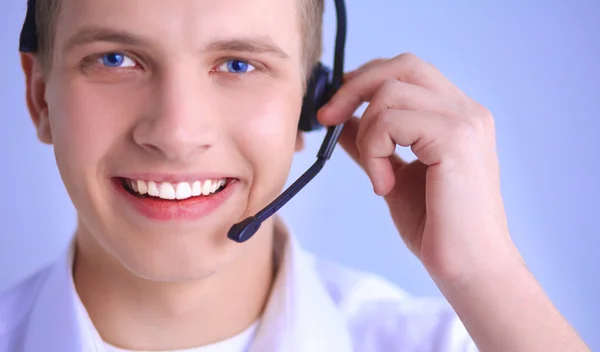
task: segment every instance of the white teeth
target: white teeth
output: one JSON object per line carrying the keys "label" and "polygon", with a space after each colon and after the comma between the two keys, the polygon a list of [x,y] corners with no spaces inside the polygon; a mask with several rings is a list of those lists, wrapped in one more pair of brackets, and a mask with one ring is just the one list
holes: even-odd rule
{"label": "white teeth", "polygon": [[213,181],[207,180],[203,182],[202,189],[202,195],[209,195],[211,192],[212,186],[212,182]]}
{"label": "white teeth", "polygon": [[150,196],[159,197],[159,191],[157,186],[155,182],[153,181],[149,181],[148,184],[148,193]]}
{"label": "white teeth", "polygon": [[162,182],[160,186],[159,191],[159,198],[170,200],[175,199],[175,190],[172,184],[166,182]]}
{"label": "white teeth", "polygon": [[130,185],[134,191],[140,193],[137,186],[137,182],[132,180],[130,180]]}
{"label": "white teeth", "polygon": [[214,193],[227,183],[225,179],[221,179],[219,180],[211,180],[188,182],[182,182],[175,184],[164,182],[158,184],[154,181],[132,180],[128,180],[128,186],[134,191],[142,195],[148,194],[149,196],[158,197],[162,199],[173,200],[175,199],[180,200],[202,195],[207,196]]}
{"label": "white teeth", "polygon": [[134,188],[137,192],[143,195],[147,193],[148,193],[148,186],[146,182],[144,181],[139,180],[136,182],[134,182],[134,184],[137,183],[137,190]]}
{"label": "white teeth", "polygon": [[177,185],[175,194],[176,198],[180,200],[190,198],[192,195],[192,191],[189,183],[187,182],[181,182]]}
{"label": "white teeth", "polygon": [[192,196],[198,196],[202,194],[202,183],[199,181],[194,181],[192,187]]}

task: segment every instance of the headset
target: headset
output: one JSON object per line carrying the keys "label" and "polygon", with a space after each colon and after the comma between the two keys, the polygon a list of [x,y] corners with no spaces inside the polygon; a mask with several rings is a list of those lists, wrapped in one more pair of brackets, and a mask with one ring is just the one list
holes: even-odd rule
{"label": "headset", "polygon": [[[347,26],[346,21],[346,10],[344,0],[335,0],[337,27],[333,70],[319,61],[315,67],[308,82],[306,94],[303,98],[302,107],[298,129],[305,132],[319,130],[323,127],[317,119],[317,111],[326,104],[342,85],[343,81],[344,58]],[[331,156],[337,143],[344,124],[329,127],[317,155],[317,161],[278,197],[258,213],[232,226],[227,235],[230,240],[240,243],[247,241],[257,232],[263,222],[273,215],[286,204],[314,178],[322,169]],[[38,49],[37,29],[35,16],[36,0],[28,0],[26,16],[20,36],[19,51],[27,53],[35,53]]]}

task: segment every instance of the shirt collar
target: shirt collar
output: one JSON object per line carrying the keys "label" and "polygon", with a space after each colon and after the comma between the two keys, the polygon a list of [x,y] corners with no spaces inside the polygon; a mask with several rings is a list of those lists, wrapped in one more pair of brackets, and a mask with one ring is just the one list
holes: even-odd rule
{"label": "shirt collar", "polygon": [[[302,249],[299,243],[280,218],[275,217],[275,254],[278,259],[278,271],[271,294],[255,336],[250,352],[291,352],[300,351],[323,352],[352,352],[351,339],[345,324],[334,303],[320,279],[313,264],[313,257]],[[52,351],[103,351],[102,342],[97,331],[93,326],[75,290],[72,275],[72,262],[74,247],[74,238],[68,249],[57,263],[51,267],[51,272],[38,297],[32,311],[25,346],[25,352]]]}
{"label": "shirt collar", "polygon": [[326,290],[313,264],[313,257],[308,253],[303,251],[299,243],[280,218],[276,218],[275,223],[276,229],[275,248],[282,250],[280,258],[279,267],[272,292],[268,302],[252,348],[249,352],[278,351],[345,352],[352,352],[351,339],[345,324],[332,299]]}
{"label": "shirt collar", "polygon": [[50,273],[40,292],[31,312],[24,347],[24,352],[51,351],[63,351],[67,352],[84,351],[102,351],[96,343],[98,334],[91,324],[86,324],[89,319],[85,310],[80,308],[82,304],[75,290],[72,274],[72,268],[75,239],[73,237],[67,249],[60,258],[50,268]]}

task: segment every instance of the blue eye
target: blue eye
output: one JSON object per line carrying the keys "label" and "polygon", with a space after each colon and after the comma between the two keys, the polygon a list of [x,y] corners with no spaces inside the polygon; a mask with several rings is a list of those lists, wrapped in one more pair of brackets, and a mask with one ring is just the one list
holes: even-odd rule
{"label": "blue eye", "polygon": [[113,68],[124,67],[135,67],[135,62],[131,59],[124,55],[120,53],[107,53],[102,56],[98,59],[99,63],[105,66]]}
{"label": "blue eye", "polygon": [[227,71],[231,73],[238,73],[236,74],[250,72],[254,70],[253,66],[246,62],[241,60],[233,59],[234,60],[229,60],[227,61],[219,67],[219,71]]}

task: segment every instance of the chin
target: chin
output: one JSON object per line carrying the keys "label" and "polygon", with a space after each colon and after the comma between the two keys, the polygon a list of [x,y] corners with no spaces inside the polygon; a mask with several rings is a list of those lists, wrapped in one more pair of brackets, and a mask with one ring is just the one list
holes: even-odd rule
{"label": "chin", "polygon": [[166,282],[179,282],[202,279],[212,276],[230,263],[234,261],[241,251],[242,247],[227,239],[225,231],[202,231],[202,233],[178,232],[171,231],[170,233],[158,233],[138,235],[130,235],[129,239],[119,238],[108,244],[110,253],[130,272],[136,276],[148,280]]}
{"label": "chin", "polygon": [[[162,221],[150,220],[136,212],[119,198],[115,198],[109,208],[99,204],[94,208],[103,210],[97,212],[102,216],[94,218],[81,217],[79,230],[89,251],[108,254],[107,262],[115,261],[118,267],[124,268],[134,276],[148,280],[163,282],[179,282],[204,279],[226,269],[253,246],[241,245],[228,239],[227,234],[232,224],[255,212],[254,207],[248,207],[249,197],[239,183],[230,196],[229,200],[212,213],[197,221]],[[94,200],[102,197],[89,197]]]}
{"label": "chin", "polygon": [[173,283],[194,281],[206,279],[212,276],[220,269],[220,262],[214,262],[210,263],[206,262],[200,263],[195,263],[191,265],[183,266],[170,265],[168,266],[162,266],[155,263],[141,263],[135,260],[130,266],[126,266],[129,272],[138,277],[145,280],[158,282]]}

